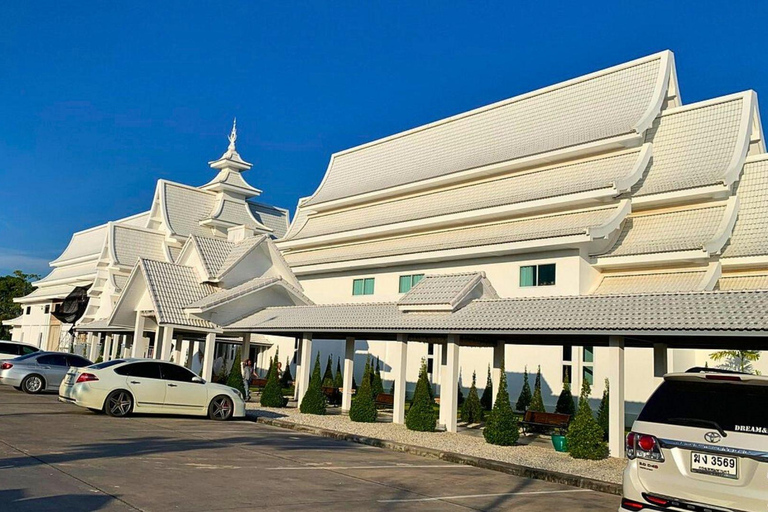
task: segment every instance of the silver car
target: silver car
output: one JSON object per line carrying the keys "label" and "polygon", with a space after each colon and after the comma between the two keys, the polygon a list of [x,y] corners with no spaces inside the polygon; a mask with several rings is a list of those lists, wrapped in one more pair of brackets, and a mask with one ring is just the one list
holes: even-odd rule
{"label": "silver car", "polygon": [[12,359],[0,363],[0,384],[12,386],[27,393],[34,394],[46,391],[57,391],[60,385],[70,367],[81,367],[90,366],[92,362],[82,357],[73,354],[57,352],[37,352]]}

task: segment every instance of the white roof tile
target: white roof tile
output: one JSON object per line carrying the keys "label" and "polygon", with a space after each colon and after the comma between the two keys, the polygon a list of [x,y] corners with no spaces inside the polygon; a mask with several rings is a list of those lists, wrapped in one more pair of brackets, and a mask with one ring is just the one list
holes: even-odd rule
{"label": "white roof tile", "polygon": [[63,266],[54,268],[52,272],[39,281],[32,283],[36,286],[42,287],[49,283],[54,283],[58,281],[65,280],[73,283],[77,281],[79,285],[82,282],[92,282],[95,277],[97,261],[93,260],[85,263]]}
{"label": "white roof tile", "polygon": [[596,295],[611,295],[633,293],[660,293],[694,291],[700,290],[706,271],[679,271],[677,272],[649,273],[626,275],[606,275],[601,281],[597,288],[592,292]]}
{"label": "white roof tile", "polygon": [[282,209],[260,203],[250,202],[248,203],[251,213],[257,221],[271,229],[274,237],[278,239],[284,237],[288,229],[288,212]]}
{"label": "white roof tile", "polygon": [[464,299],[471,289],[478,285],[485,275],[480,272],[433,275],[427,275],[398,301],[398,305],[403,306],[444,305],[452,308]]}
{"label": "white roof tile", "polygon": [[215,276],[235,246],[235,244],[226,240],[195,236],[194,235],[193,240],[199,250],[199,254],[209,276]]}
{"label": "white roof tile", "polygon": [[741,179],[737,189],[737,195],[740,200],[740,205],[737,219],[730,239],[722,253],[723,258],[759,256],[768,256],[768,160],[760,160],[753,162],[749,162],[744,165]]}
{"label": "white roof tile", "polygon": [[721,276],[718,282],[718,288],[721,290],[768,290],[768,274],[754,274],[750,275],[728,276]]}
{"label": "white roof tile", "polygon": [[169,227],[174,234],[185,236],[193,234],[201,236],[211,236],[211,229],[200,225],[199,222],[209,217],[216,204],[216,194],[171,182],[163,182],[162,194],[164,194],[164,201]]}
{"label": "white roof tile", "polygon": [[68,245],[62,254],[52,262],[53,266],[69,260],[91,256],[96,257],[100,254],[107,234],[107,229],[108,225],[104,224],[90,229],[74,233]]}
{"label": "white roof tile", "polygon": [[150,259],[161,261],[166,261],[165,248],[165,238],[163,234],[157,231],[151,231],[146,229],[114,224],[111,240],[117,265],[133,267],[140,257]]}

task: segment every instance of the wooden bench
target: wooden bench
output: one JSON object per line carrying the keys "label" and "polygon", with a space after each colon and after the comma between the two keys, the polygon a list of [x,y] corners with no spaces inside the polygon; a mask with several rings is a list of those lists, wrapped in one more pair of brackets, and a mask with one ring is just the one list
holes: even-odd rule
{"label": "wooden bench", "polygon": [[381,393],[376,396],[375,401],[375,405],[379,407],[394,407],[394,394]]}
{"label": "wooden bench", "polygon": [[527,410],[521,423],[524,433],[528,433],[531,427],[533,427],[551,432],[562,432],[566,430],[570,422],[571,416],[566,414],[541,412]]}
{"label": "wooden bench", "polygon": [[262,388],[266,386],[267,382],[267,379],[257,378],[252,378],[250,382],[251,385],[258,388]]}

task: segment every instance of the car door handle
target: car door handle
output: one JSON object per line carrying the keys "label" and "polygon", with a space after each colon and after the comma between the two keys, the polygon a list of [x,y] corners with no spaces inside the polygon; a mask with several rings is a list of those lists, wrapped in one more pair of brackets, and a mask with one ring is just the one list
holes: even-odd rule
{"label": "car door handle", "polygon": [[136,381],[130,381],[130,384],[139,384],[142,382]]}
{"label": "car door handle", "polygon": [[169,383],[168,386],[171,387],[177,387],[177,385],[175,384]]}

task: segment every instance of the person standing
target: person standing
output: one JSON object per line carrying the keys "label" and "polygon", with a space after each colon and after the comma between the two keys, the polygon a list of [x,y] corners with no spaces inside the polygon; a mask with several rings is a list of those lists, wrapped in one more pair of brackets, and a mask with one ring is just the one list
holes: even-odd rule
{"label": "person standing", "polygon": [[243,378],[243,382],[245,393],[244,399],[247,401],[250,399],[250,387],[251,379],[253,375],[253,367],[252,362],[249,358],[244,362],[242,372]]}

